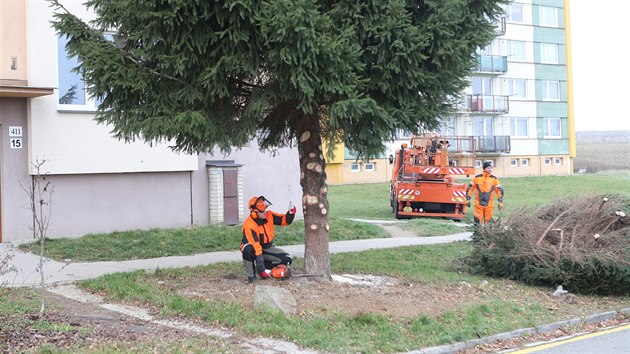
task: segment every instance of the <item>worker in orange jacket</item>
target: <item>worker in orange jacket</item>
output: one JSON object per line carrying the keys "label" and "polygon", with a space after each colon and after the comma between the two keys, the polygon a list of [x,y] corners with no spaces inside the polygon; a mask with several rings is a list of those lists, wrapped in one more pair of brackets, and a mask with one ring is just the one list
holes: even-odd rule
{"label": "worker in orange jacket", "polygon": [[286,226],[291,224],[294,219],[296,210],[295,206],[290,206],[290,210],[285,214],[280,214],[267,209],[271,203],[263,196],[255,196],[250,199],[248,206],[250,214],[244,222],[242,226],[242,239],[240,247],[247,276],[249,282],[256,281],[256,272],[262,279],[266,279],[270,277],[270,269],[280,264],[287,266],[291,264],[292,260],[288,253],[281,249],[273,246],[274,234],[274,225]]}
{"label": "worker in orange jacket", "polygon": [[499,210],[503,209],[503,202],[504,192],[499,180],[496,176],[492,175],[492,163],[488,161],[483,163],[483,172],[475,176],[467,186],[466,193],[467,206],[470,206],[471,195],[476,191],[474,210],[474,221],[478,224],[486,224],[491,221],[493,215],[494,205],[494,195],[497,196]]}

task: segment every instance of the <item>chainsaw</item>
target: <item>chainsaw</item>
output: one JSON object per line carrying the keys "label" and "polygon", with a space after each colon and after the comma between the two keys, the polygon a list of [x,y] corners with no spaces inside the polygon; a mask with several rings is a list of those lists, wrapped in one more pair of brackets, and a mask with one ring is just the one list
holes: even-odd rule
{"label": "chainsaw", "polygon": [[306,273],[294,274],[290,268],[285,265],[281,264],[271,269],[270,276],[276,279],[287,279],[293,277],[320,277],[324,275],[318,274],[312,274]]}

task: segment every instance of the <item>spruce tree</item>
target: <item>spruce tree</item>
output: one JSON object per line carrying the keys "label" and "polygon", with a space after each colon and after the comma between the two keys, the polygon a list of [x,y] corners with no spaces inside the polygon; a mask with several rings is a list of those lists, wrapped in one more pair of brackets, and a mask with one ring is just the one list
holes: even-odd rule
{"label": "spruce tree", "polygon": [[[55,10],[53,25],[59,35],[68,37],[68,55],[77,56],[81,64],[77,69],[83,75],[91,94],[103,100],[95,120],[113,126],[114,136],[124,140],[140,139],[149,142],[167,139],[175,142],[174,149],[189,152],[208,152],[218,148],[225,152],[244,145],[256,137],[262,150],[298,146],[305,221],[305,265],[308,272],[330,276],[328,208],[323,139],[331,146],[340,142],[363,158],[374,157],[385,149],[385,142],[392,139],[399,128],[414,132],[435,129],[452,110],[461,92],[468,84],[466,78],[474,64],[475,51],[492,40],[503,0],[377,0],[355,1],[277,0],[90,0],[85,4],[95,12],[97,18],[89,24],[65,10],[59,1],[50,0]],[[114,40],[103,35],[114,31]]]}

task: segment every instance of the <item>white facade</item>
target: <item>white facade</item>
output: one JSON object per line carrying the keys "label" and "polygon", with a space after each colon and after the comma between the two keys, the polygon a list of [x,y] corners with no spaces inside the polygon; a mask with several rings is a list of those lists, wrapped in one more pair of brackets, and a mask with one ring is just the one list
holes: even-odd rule
{"label": "white facade", "polygon": [[[56,88],[53,95],[31,100],[29,108],[30,118],[38,121],[30,121],[30,161],[45,159],[47,171],[52,174],[151,172],[162,171],[191,171],[197,169],[197,156],[171,152],[167,144],[161,143],[152,147],[142,142],[127,143],[117,140],[110,136],[111,127],[96,124],[93,120],[93,112],[83,110],[71,111],[59,105],[60,90]],[[64,55],[58,52],[57,36],[50,23],[53,19],[53,10],[46,1],[28,1],[29,29],[28,33],[29,69],[29,83],[34,86],[53,87],[57,88],[59,84],[59,58]],[[87,20],[94,18],[82,7],[81,2],[65,1],[64,3],[71,12]]]}
{"label": "white facade", "polygon": [[[53,187],[50,227],[47,231],[47,237],[76,237],[91,233],[105,233],[124,230],[183,227],[219,223],[223,220],[224,204],[222,185],[208,171],[207,160],[220,161],[225,165],[238,165],[237,187],[238,201],[235,205],[239,223],[246,217],[246,202],[251,196],[263,194],[274,203],[272,209],[283,213],[290,200],[299,207],[302,194],[299,179],[299,166],[297,150],[281,149],[275,154],[259,152],[255,141],[227,156],[221,154],[193,155],[173,152],[166,142],[151,146],[142,142],[126,143],[111,137],[111,126],[98,125],[94,120],[94,106],[60,104],[60,62],[66,58],[58,52],[58,39],[50,24],[53,11],[45,1],[17,0],[10,4],[0,4],[0,10],[10,5],[10,12],[0,11],[0,53],[14,55],[19,59],[18,74],[10,70],[0,70],[0,217],[0,242],[27,241],[33,238],[30,199],[21,186],[29,186],[35,173],[34,162],[46,160],[41,170]],[[90,16],[78,1],[61,1],[67,9],[87,20]],[[9,147],[9,126],[23,129],[20,148]],[[8,19],[12,21],[13,36],[6,36]],[[21,32],[24,40],[15,42]],[[238,248],[239,240],[235,240],[234,249]],[[298,207],[298,218],[302,215]]]}

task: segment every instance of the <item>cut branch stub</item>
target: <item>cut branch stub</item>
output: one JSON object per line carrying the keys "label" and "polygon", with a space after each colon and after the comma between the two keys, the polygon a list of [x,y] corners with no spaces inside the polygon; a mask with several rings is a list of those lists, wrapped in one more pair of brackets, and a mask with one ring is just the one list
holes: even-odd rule
{"label": "cut branch stub", "polygon": [[304,143],[305,142],[310,139],[311,134],[310,133],[309,131],[305,131],[301,134],[300,138],[300,142]]}
{"label": "cut branch stub", "polygon": [[554,220],[548,227],[541,236],[536,243],[536,246],[540,246],[540,245],[546,236],[549,232],[563,215],[564,215],[570,210],[568,209],[567,209],[557,216]]}

